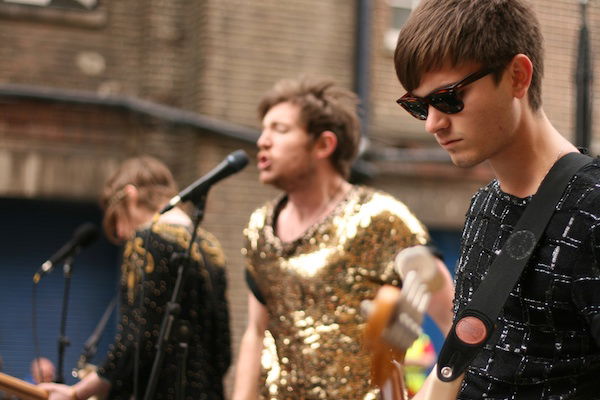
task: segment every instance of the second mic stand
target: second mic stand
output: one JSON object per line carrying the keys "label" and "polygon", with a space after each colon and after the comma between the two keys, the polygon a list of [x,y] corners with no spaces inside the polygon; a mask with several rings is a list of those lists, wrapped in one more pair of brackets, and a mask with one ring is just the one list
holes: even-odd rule
{"label": "second mic stand", "polygon": [[83,379],[90,370],[88,363],[91,358],[94,357],[97,351],[97,345],[109,319],[117,305],[117,299],[115,296],[108,305],[96,327],[84,344],[83,350],[77,363],[77,367],[72,370],[72,376],[75,378]]}
{"label": "second mic stand", "polygon": [[65,383],[63,370],[64,362],[64,355],[66,348],[71,344],[66,334],[66,325],[68,309],[68,303],[72,273],[73,256],[70,256],[65,260],[63,268],[65,281],[64,281],[63,299],[60,326],[60,331],[58,341],[58,358],[57,375],[55,381],[57,383]]}
{"label": "second mic stand", "polygon": [[[200,194],[198,199],[192,220],[193,224],[190,242],[184,257],[180,258],[176,281],[172,294],[171,299],[166,306],[156,346],[157,351],[153,363],[151,372],[144,397],[144,400],[150,400],[154,399],[159,374],[164,359],[165,345],[170,341],[172,332],[175,322],[181,311],[181,307],[180,303],[182,290],[182,284],[183,278],[189,266],[191,258],[191,250],[196,238],[198,227],[204,216],[204,210],[206,202],[207,192]],[[188,348],[187,343],[191,335],[187,335],[186,332],[178,332],[176,336],[181,338],[181,343],[179,343],[179,351],[183,353],[178,356],[179,360],[179,368],[185,369],[185,356]],[[176,393],[176,399],[181,400],[185,397],[186,375],[186,371],[178,371],[178,375]],[[181,329],[183,331],[189,329],[186,325],[182,324]]]}

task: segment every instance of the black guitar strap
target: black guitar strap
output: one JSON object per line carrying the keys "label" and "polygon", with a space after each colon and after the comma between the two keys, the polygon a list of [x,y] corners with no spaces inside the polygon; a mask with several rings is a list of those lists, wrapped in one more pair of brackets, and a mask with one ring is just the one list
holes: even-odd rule
{"label": "black guitar strap", "polygon": [[437,367],[437,375],[440,380],[448,382],[454,380],[463,373],[472,360],[490,337],[499,314],[541,237],[571,177],[584,166],[594,159],[580,153],[568,153],[555,163],[542,182],[538,191],[532,198],[530,203],[517,223],[512,233],[491,265],[487,274],[475,292],[471,301],[463,311],[457,316],[440,352]]}

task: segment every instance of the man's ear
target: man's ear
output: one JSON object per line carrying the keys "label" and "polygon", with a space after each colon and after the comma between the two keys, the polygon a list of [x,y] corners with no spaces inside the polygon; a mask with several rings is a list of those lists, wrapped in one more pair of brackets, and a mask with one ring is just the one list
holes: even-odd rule
{"label": "man's ear", "polygon": [[326,159],[332,155],[336,149],[338,144],[338,139],[335,133],[331,131],[327,130],[322,132],[317,139],[314,146],[314,150],[319,158]]}
{"label": "man's ear", "polygon": [[526,96],[531,83],[533,72],[533,65],[529,57],[524,54],[516,54],[509,65],[509,69],[508,71],[512,86],[513,94],[516,98],[522,99]]}

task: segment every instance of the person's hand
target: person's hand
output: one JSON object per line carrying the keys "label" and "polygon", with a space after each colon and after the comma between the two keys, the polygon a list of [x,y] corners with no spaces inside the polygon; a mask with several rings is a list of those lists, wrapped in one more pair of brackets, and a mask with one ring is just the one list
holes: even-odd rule
{"label": "person's hand", "polygon": [[76,400],[74,388],[70,386],[62,384],[50,383],[42,383],[36,386],[48,392],[48,400]]}

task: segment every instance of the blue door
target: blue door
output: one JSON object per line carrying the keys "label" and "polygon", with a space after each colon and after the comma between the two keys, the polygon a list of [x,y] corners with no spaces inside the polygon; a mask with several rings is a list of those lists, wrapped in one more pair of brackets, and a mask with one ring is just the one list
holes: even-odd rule
{"label": "blue door", "polygon": [[[2,372],[23,379],[30,375],[29,364],[38,355],[48,358],[58,367],[58,342],[65,280],[62,265],[58,265],[52,272],[44,276],[35,287],[32,278],[42,263],[66,243],[82,223],[92,222],[100,229],[101,212],[96,204],[18,199],[0,199],[0,218],[2,225],[0,233],[0,352],[3,362]],[[100,234],[99,239],[83,250],[74,260],[67,314],[66,335],[70,342],[65,352],[63,373],[66,383],[76,383],[70,372],[76,366],[85,342],[94,330],[105,309],[117,292],[118,266],[118,248],[112,245]],[[97,355],[91,362],[99,363],[103,360],[108,345],[114,336],[116,320],[113,313],[102,336]],[[36,349],[34,337],[36,333],[39,345]],[[32,301],[35,297],[35,311],[32,307]]]}

